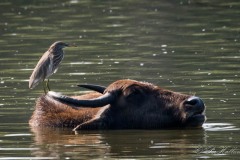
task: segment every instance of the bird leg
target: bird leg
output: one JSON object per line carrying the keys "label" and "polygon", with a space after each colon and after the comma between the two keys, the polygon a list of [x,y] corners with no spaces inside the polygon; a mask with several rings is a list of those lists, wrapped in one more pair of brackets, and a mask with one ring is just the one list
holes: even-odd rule
{"label": "bird leg", "polygon": [[45,83],[45,80],[43,80],[43,88],[46,95],[47,93],[47,88],[49,92],[50,91],[49,82],[49,78]]}
{"label": "bird leg", "polygon": [[44,93],[47,94],[45,81],[43,79],[43,84],[42,82],[43,85]]}
{"label": "bird leg", "polygon": [[50,80],[48,79],[46,83],[46,85],[49,91],[50,91],[50,87],[49,84]]}

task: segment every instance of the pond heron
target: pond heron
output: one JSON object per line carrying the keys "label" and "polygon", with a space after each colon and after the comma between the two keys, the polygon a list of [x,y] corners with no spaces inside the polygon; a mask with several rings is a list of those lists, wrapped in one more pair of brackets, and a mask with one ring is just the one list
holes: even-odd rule
{"label": "pond heron", "polygon": [[[50,92],[49,81],[48,77],[52,75],[54,73],[56,73],[59,66],[64,57],[63,47],[70,47],[70,46],[69,44],[59,41],[57,41],[51,45],[47,51],[46,51],[38,62],[31,75],[29,81],[29,88],[31,89],[35,88],[42,80],[43,84],[44,91],[46,94],[46,86]],[[48,79],[46,83],[44,83],[45,79]],[[75,45],[71,45],[72,46],[74,46]]]}

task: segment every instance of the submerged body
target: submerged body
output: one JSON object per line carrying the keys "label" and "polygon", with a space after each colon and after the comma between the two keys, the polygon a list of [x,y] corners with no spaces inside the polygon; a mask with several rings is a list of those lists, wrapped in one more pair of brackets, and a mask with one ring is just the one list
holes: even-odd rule
{"label": "submerged body", "polygon": [[56,73],[57,70],[60,64],[64,57],[64,55],[63,48],[69,46],[69,45],[60,41],[56,41],[58,42],[53,43],[50,47],[43,55],[37,64],[32,73],[29,80],[29,88],[32,89],[36,87],[40,82],[42,82],[54,73]]}
{"label": "submerged body", "polygon": [[132,80],[119,80],[106,87],[99,88],[99,86],[94,89],[95,85],[83,85],[83,87],[98,91],[80,96],[68,97],[53,93],[49,93],[40,97],[36,103],[35,110],[29,122],[31,126],[40,126],[65,127],[76,128],[73,130],[98,129],[154,129],[192,127],[201,127],[205,120],[205,106],[203,102],[200,98],[163,89],[150,83],[141,82]]}

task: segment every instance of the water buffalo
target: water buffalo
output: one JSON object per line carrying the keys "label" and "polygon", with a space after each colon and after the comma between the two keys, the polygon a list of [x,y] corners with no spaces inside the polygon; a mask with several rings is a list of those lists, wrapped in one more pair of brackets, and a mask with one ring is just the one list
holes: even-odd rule
{"label": "water buffalo", "polygon": [[132,80],[126,79],[128,80],[118,80],[106,87],[94,85],[79,85],[95,91],[93,92],[79,96],[71,97],[64,96],[54,92],[50,92],[46,95],[41,96],[36,102],[35,110],[29,122],[31,126],[69,127],[74,128],[74,130],[95,129],[155,129],[172,128],[195,127],[201,127],[205,120],[205,106],[202,100],[198,97],[179,93],[164,89],[149,83]]}

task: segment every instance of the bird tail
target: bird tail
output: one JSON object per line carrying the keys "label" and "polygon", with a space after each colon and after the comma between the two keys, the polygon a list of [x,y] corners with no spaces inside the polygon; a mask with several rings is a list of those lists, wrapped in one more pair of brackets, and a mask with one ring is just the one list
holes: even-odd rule
{"label": "bird tail", "polygon": [[34,75],[34,71],[30,77],[29,82],[29,88],[32,89],[36,87],[39,83],[40,82],[39,79],[34,78],[35,76]]}

